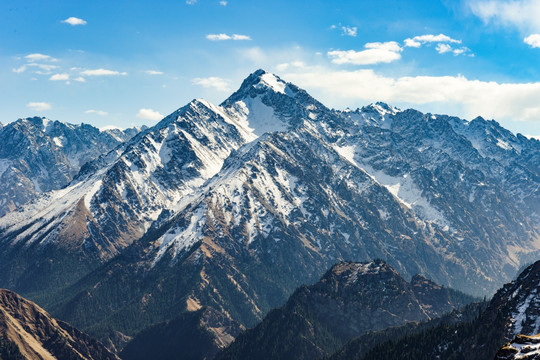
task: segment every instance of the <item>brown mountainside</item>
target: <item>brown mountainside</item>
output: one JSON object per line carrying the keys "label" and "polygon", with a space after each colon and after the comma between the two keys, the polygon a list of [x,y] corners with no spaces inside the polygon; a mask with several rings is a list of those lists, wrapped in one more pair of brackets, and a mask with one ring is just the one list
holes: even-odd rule
{"label": "brown mountainside", "polygon": [[14,350],[11,354],[16,354],[17,358],[34,359],[120,359],[107,350],[102,344],[64,322],[54,319],[40,307],[9,290],[0,289],[0,347],[8,346]]}

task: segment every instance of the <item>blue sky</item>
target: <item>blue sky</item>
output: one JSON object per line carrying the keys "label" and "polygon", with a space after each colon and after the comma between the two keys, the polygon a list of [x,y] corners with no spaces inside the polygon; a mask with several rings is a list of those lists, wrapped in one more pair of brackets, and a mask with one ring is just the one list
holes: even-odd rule
{"label": "blue sky", "polygon": [[540,34],[540,2],[529,0],[398,1],[394,0],[336,1],[309,0],[290,1],[226,0],[101,1],[3,0],[0,5],[0,121],[6,123],[21,117],[37,115],[74,123],[86,122],[101,127],[110,125],[125,127],[140,124],[152,125],[161,117],[199,96],[218,104],[234,91],[248,74],[259,68],[263,68],[301,86],[325,104],[337,108],[357,108],[379,100],[403,108],[413,107],[425,112],[444,113],[470,119],[479,116],[495,119],[511,131],[540,136]]}

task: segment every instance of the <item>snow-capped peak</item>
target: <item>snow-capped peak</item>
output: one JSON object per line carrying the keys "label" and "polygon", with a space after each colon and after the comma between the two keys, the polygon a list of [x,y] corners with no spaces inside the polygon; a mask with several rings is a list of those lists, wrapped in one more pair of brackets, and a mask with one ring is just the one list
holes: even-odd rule
{"label": "snow-capped peak", "polygon": [[388,114],[391,115],[396,115],[397,113],[403,111],[399,109],[399,108],[391,106],[383,102],[377,102],[373,104],[371,104],[364,108],[366,110],[370,110],[378,112],[381,116],[384,116]]}
{"label": "snow-capped peak", "polygon": [[257,84],[256,83],[255,87],[266,87],[276,92],[284,94],[287,86],[287,84],[276,76],[272,74],[268,73],[266,73],[260,76],[261,81]]}

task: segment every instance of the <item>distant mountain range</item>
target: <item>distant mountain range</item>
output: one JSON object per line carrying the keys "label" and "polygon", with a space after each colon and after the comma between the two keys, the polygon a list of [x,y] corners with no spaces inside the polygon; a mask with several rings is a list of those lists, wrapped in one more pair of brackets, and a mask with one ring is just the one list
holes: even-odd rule
{"label": "distant mountain range", "polygon": [[[120,351],[131,338],[159,323],[175,324],[176,319],[187,319],[199,329],[200,339],[221,348],[229,345],[242,329],[254,326],[272,309],[283,305],[299,285],[316,282],[335,264],[344,260],[355,262],[382,259],[407,279],[418,273],[439,284],[478,296],[489,295],[515,276],[518,269],[540,257],[540,142],[505,130],[498,123],[480,118],[468,121],[444,115],[424,114],[415,110],[401,110],[379,103],[355,110],[338,111],[324,106],[302,89],[260,69],[246,78],[239,89],[219,106],[197,99],[129,139],[109,148],[97,144],[94,160],[67,155],[68,142],[41,120],[20,120],[43,132],[47,146],[26,145],[30,152],[55,151],[77,159],[78,173],[51,155],[50,164],[33,166],[26,176],[33,185],[49,182],[36,178],[43,168],[60,169],[70,176],[51,175],[53,179],[66,179],[46,192],[0,218],[0,285],[31,297],[54,314],[104,341],[112,349]],[[11,127],[10,123],[0,130],[0,138]]]}
{"label": "distant mountain range", "polygon": [[93,160],[134,136],[140,130],[135,128],[125,130],[111,129],[102,131],[88,124],[77,125],[50,120],[46,118],[35,117],[22,119],[0,126],[0,216],[4,215],[39,195],[45,192],[59,189],[67,185],[79,171],[81,166],[87,162]]}

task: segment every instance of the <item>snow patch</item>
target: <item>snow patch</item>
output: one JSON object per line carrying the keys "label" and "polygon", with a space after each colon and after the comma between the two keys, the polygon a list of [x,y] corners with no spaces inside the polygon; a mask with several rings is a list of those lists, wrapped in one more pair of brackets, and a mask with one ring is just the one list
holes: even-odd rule
{"label": "snow patch", "polygon": [[511,146],[506,142],[500,139],[497,139],[497,143],[496,145],[501,148],[505,150],[511,150],[514,148]]}
{"label": "snow patch", "polygon": [[152,266],[154,266],[170,248],[172,251],[172,257],[175,257],[184,250],[189,248],[198,241],[203,238],[203,227],[205,223],[205,206],[201,206],[192,213],[187,227],[177,226],[171,229],[160,238],[158,240],[159,249],[153,262]]}
{"label": "snow patch", "polygon": [[272,74],[268,73],[266,73],[261,76],[261,82],[255,86],[259,89],[261,85],[268,87],[276,92],[280,93],[285,94],[286,85],[287,84],[277,79],[277,77]]}
{"label": "snow patch", "polygon": [[267,132],[282,131],[287,131],[287,124],[275,115],[273,108],[265,105],[260,97],[256,97],[254,98],[249,98],[243,101],[238,102],[237,104],[244,112],[243,117],[248,124],[250,131],[256,135],[260,136]]}
{"label": "snow patch", "polygon": [[55,137],[52,139],[55,145],[59,147],[64,147],[63,140],[65,139],[62,137]]}
{"label": "snow patch", "polygon": [[357,167],[359,167],[359,165],[355,162],[354,157],[356,147],[355,145],[343,146],[334,145],[333,147],[336,152],[341,156]]}
{"label": "snow patch", "polygon": [[90,190],[85,196],[84,200],[86,208],[89,210],[91,210],[91,200],[94,195],[98,192],[101,187],[102,183],[102,180],[99,180],[95,182]]}
{"label": "snow patch", "polygon": [[11,166],[13,162],[11,160],[5,159],[0,159],[0,176],[2,176],[5,171]]}

